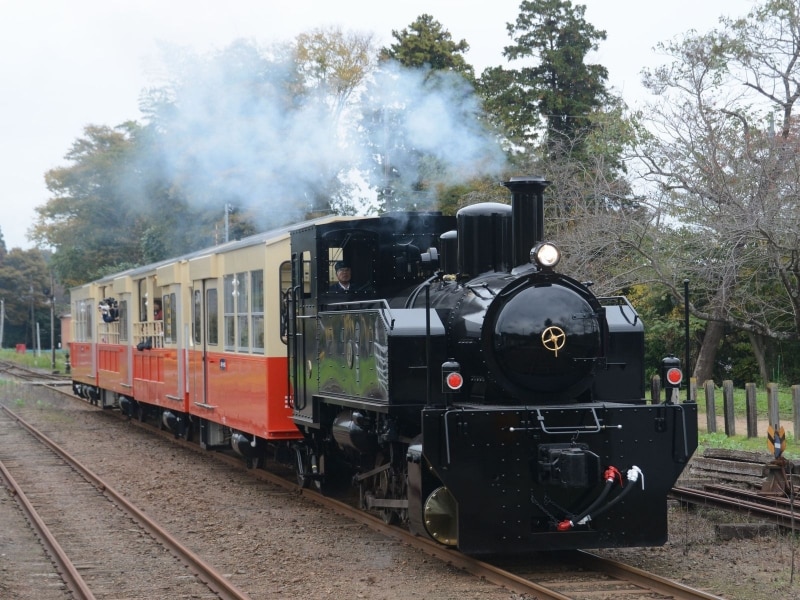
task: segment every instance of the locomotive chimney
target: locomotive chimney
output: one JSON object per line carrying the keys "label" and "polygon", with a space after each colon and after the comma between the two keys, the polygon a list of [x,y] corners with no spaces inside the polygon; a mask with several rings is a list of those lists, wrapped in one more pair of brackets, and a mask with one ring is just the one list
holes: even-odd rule
{"label": "locomotive chimney", "polygon": [[512,192],[512,265],[517,266],[529,263],[531,250],[536,243],[543,240],[544,230],[543,191],[551,183],[541,177],[530,176],[526,177],[513,177],[503,184]]}

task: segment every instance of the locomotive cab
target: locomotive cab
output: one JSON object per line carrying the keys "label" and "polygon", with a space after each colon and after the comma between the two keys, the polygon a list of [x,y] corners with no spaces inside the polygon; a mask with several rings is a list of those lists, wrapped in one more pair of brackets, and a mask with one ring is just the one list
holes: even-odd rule
{"label": "locomotive cab", "polygon": [[[377,255],[378,241],[375,232],[356,229],[335,229],[320,236],[317,250],[316,273],[317,288],[321,303],[329,303],[362,299],[374,294],[376,289]],[[347,287],[342,287],[337,277],[340,269],[349,271],[346,281]]]}

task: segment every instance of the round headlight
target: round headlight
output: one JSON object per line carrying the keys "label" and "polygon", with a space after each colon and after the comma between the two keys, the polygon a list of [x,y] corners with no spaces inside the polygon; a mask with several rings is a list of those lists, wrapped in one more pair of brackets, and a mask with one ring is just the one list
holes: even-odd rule
{"label": "round headlight", "polygon": [[531,251],[531,260],[541,267],[550,269],[555,267],[560,262],[560,252],[556,246],[548,242],[543,242],[536,245]]}

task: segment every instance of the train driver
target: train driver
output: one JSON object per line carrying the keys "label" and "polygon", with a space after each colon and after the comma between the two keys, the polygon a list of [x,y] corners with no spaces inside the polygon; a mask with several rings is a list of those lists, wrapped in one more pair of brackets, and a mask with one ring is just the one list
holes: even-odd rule
{"label": "train driver", "polygon": [[350,264],[344,260],[335,262],[335,270],[337,281],[330,286],[329,291],[334,292],[345,293],[351,291],[351,279],[352,273]]}

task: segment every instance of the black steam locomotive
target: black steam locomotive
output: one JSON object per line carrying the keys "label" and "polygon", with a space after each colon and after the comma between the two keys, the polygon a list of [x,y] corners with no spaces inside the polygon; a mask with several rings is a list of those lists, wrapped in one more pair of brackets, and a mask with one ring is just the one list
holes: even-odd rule
{"label": "black steam locomotive", "polygon": [[[584,284],[558,272],[559,250],[544,240],[543,194],[548,182],[537,178],[515,178],[505,184],[511,190],[512,204],[486,203],[465,207],[454,218],[431,212],[387,214],[377,218],[311,225],[292,232],[291,289],[287,294],[284,326],[289,348],[289,402],[305,443],[294,446],[299,480],[331,492],[345,480],[357,483],[363,508],[380,512],[387,521],[406,520],[412,530],[473,555],[555,549],[660,545],[667,540],[667,495],[698,444],[696,404],[669,400],[657,405],[645,403],[643,323],[625,297],[599,298]],[[336,264],[350,266],[352,277],[348,291],[336,285]]]}

